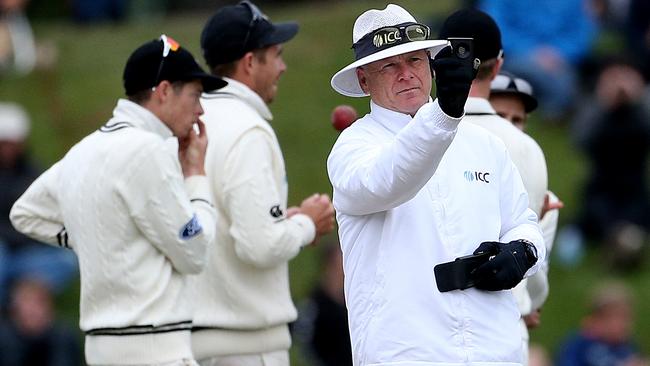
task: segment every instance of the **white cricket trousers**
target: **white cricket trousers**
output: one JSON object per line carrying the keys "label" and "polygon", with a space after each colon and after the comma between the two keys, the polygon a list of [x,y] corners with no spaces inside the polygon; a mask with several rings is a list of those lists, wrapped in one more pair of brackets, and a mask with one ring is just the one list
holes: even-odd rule
{"label": "white cricket trousers", "polygon": [[289,352],[285,350],[281,351],[277,351],[259,354],[237,355],[216,357],[200,360],[198,362],[200,366],[289,366]]}
{"label": "white cricket trousers", "polygon": [[[145,364],[131,365],[134,366],[198,366],[198,364],[192,359],[181,359],[183,360],[178,360],[169,362],[152,364]],[[124,366],[122,365],[88,365],[91,366]]]}

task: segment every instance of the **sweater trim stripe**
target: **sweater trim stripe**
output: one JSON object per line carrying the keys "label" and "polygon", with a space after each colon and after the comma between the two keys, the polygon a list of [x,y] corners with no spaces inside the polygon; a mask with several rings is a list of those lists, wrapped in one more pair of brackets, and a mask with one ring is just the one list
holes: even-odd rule
{"label": "sweater trim stripe", "polygon": [[99,128],[99,131],[107,133],[116,131],[125,128],[130,127],[134,127],[133,125],[127,122],[116,122],[118,123],[111,124],[109,125],[108,123],[104,125]]}
{"label": "sweater trim stripe", "polygon": [[465,116],[480,116],[493,115],[497,115],[497,113],[487,112],[469,112],[465,113]]}
{"label": "sweater trim stripe", "polygon": [[126,327],[114,328],[96,328],[85,332],[86,335],[95,336],[105,335],[116,336],[124,336],[137,335],[152,334],[182,331],[187,331],[192,329],[192,320],[166,324],[158,326],[148,325],[138,325]]}
{"label": "sweater trim stripe", "polygon": [[[230,328],[215,326],[195,326],[191,328],[192,333],[193,332],[207,330],[224,330],[228,331],[232,330],[241,331],[246,331],[247,329],[240,329]],[[260,329],[249,329],[251,331],[260,331]]]}
{"label": "sweater trim stripe", "polygon": [[57,234],[57,241],[59,246],[61,247],[70,249],[68,242],[68,235],[66,230],[64,226]]}
{"label": "sweater trim stripe", "polygon": [[203,202],[207,204],[211,207],[214,207],[212,203],[207,200],[199,198],[193,198],[195,199],[191,199],[190,202],[194,202],[198,201],[199,202]]}

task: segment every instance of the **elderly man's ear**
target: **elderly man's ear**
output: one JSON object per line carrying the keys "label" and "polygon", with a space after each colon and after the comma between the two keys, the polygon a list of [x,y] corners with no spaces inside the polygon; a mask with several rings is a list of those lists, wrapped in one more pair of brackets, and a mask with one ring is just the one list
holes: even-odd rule
{"label": "elderly man's ear", "polygon": [[364,93],[368,94],[369,93],[365,71],[362,67],[358,67],[356,70],[357,76],[359,83],[360,86]]}

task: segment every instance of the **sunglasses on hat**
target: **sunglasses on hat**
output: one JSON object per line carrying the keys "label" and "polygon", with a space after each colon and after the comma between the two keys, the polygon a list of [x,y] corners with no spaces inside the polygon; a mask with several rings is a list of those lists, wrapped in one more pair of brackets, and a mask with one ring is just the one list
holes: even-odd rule
{"label": "sunglasses on hat", "polygon": [[[163,42],[163,48],[161,61],[160,61],[154,85],[158,85],[161,74],[165,60],[171,51],[177,51],[180,47],[179,43],[170,37],[169,37],[164,34],[163,33],[160,37],[161,42]],[[152,88],[155,89],[155,86]]]}
{"label": "sunglasses on hat", "polygon": [[238,4],[243,5],[249,9],[251,13],[251,19],[249,22],[244,40],[242,44],[242,51],[246,50],[246,46],[250,37],[251,32],[254,27],[255,23],[263,19],[268,18],[261,12],[259,8],[250,1],[244,0]]}
{"label": "sunglasses on hat", "polygon": [[430,34],[430,30],[428,26],[417,23],[407,23],[398,25],[379,28],[365,35],[351,46],[355,51],[356,59],[359,59],[394,45],[416,41],[423,41],[428,39]]}
{"label": "sunglasses on hat", "polygon": [[406,26],[393,26],[381,28],[372,32],[372,36],[373,44],[378,48],[384,45],[388,45],[396,43],[403,39],[401,37],[405,37],[410,41],[418,41],[425,40],[428,38],[430,30],[427,26],[420,24],[414,24]]}

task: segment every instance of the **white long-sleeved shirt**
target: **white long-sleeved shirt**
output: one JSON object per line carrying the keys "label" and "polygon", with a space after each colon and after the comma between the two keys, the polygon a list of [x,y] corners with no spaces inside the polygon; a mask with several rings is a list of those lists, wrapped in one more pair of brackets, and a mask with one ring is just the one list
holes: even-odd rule
{"label": "white long-sleeved shirt", "polygon": [[[435,265],[473,252],[481,242],[526,239],[535,244],[541,262],[546,254],[535,215],[528,207],[527,194],[502,142],[479,127],[446,116],[435,101],[424,105],[414,117],[385,109],[371,102],[371,112],[343,132],[335,144],[328,159],[328,173],[334,189],[333,202],[336,209],[344,261],[346,302],[348,309],[354,364],[415,366],[434,365],[512,365],[521,363],[519,316],[516,304],[510,291],[487,292],[473,289],[440,293],[436,286],[433,271]],[[528,271],[528,276],[538,270],[539,262]]]}
{"label": "white long-sleeved shirt", "polygon": [[160,363],[192,357],[190,341],[192,310],[186,282],[188,274],[198,273],[204,267],[206,247],[213,240],[216,216],[206,176],[194,176],[184,179],[177,156],[165,147],[165,140],[173,135],[171,131],[150,111],[130,101],[120,99],[111,119],[102,127],[79,142],[60,160],[34,182],[12,208],[11,219],[16,229],[43,242],[71,247],[78,256],[81,274],[80,325],[86,336],[85,358],[89,364],[139,364]]}
{"label": "white long-sleeved shirt", "polygon": [[288,271],[288,261],[297,255],[301,248],[315,240],[315,225],[309,217],[302,214],[286,217],[288,187],[283,157],[275,134],[268,121],[272,119],[271,112],[258,94],[237,80],[225,78],[229,84],[223,89],[204,95],[202,102],[205,113],[202,118],[205,122],[210,142],[206,159],[206,168],[220,219],[217,224],[215,244],[210,247],[205,271],[193,279],[196,331],[192,335],[193,349],[198,360],[224,355],[259,353],[289,349],[291,343],[287,324],[296,319],[297,313],[291,298]]}

